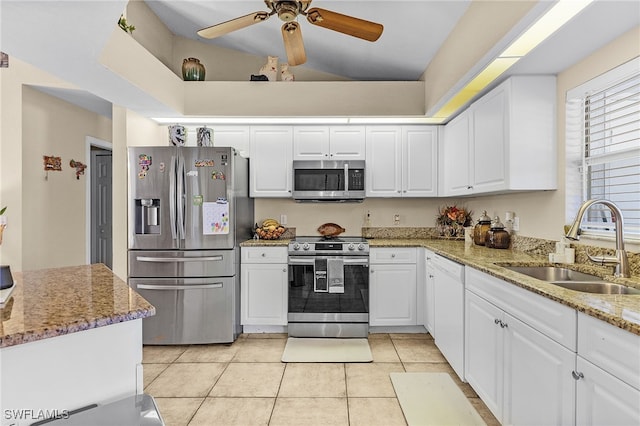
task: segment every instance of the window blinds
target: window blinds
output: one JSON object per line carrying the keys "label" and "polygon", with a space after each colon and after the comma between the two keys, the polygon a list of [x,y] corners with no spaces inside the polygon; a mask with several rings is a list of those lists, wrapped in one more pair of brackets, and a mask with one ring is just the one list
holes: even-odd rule
{"label": "window blinds", "polygon": [[[596,198],[608,199],[616,204],[623,211],[625,234],[640,236],[640,72],[635,74],[599,90],[592,91],[585,96],[582,103],[584,115],[583,124],[582,185],[584,200]],[[589,210],[582,226],[583,231],[598,233],[613,232],[614,226],[610,212],[606,207],[596,205]]]}

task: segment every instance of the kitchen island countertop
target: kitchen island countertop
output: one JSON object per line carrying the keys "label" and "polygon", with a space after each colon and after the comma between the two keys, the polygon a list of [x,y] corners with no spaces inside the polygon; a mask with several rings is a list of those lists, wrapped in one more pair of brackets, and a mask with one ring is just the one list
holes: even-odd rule
{"label": "kitchen island countertop", "polygon": [[[569,290],[507,269],[502,266],[517,265],[542,266],[549,265],[548,260],[542,255],[531,254],[525,251],[492,249],[457,240],[422,238],[390,238],[378,239],[368,239],[370,247],[423,247],[449,259],[474,268],[527,290],[558,302],[635,334],[640,335],[640,295],[612,295],[587,293]],[[619,283],[640,289],[640,277],[635,276],[630,279],[615,278],[611,275],[611,269],[587,264],[562,265],[575,270],[600,276],[609,281]],[[280,246],[286,247],[290,240],[249,240],[241,243],[241,247]]]}
{"label": "kitchen island countertop", "polygon": [[114,274],[104,264],[94,264],[32,271],[14,272],[14,279],[17,283],[12,294],[1,309],[0,336],[0,348],[12,346],[132,320],[144,318],[155,314],[155,308]]}

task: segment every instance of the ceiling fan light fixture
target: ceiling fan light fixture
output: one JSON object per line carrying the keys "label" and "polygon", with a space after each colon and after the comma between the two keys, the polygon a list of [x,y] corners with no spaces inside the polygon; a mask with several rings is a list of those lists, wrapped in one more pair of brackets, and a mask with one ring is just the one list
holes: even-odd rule
{"label": "ceiling fan light fixture", "polygon": [[290,22],[295,20],[300,10],[299,5],[294,1],[280,1],[275,4],[275,8],[279,18],[285,22]]}

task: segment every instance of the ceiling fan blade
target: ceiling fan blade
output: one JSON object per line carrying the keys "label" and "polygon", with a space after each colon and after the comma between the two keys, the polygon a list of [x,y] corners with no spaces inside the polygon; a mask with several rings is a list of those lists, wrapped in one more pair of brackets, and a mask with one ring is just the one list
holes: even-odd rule
{"label": "ceiling fan blade", "polygon": [[202,29],[197,32],[198,35],[204,38],[212,39],[229,33],[249,26],[266,20],[273,14],[268,12],[259,11],[218,24]]}
{"label": "ceiling fan blade", "polygon": [[282,27],[282,31],[283,39],[289,65],[293,66],[300,65],[306,62],[306,55],[300,27],[298,23],[294,21],[285,23]]}
{"label": "ceiling fan blade", "polygon": [[307,20],[312,24],[329,29],[372,42],[377,40],[381,35],[383,31],[383,25],[331,11],[318,8],[312,8],[307,13]]}

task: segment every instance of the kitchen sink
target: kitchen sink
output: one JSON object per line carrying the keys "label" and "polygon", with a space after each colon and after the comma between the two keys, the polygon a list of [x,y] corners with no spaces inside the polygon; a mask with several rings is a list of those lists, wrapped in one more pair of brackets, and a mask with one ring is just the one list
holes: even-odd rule
{"label": "kitchen sink", "polygon": [[561,267],[545,266],[503,266],[507,269],[538,279],[551,282],[556,281],[602,281],[602,278],[594,275],[578,272],[573,270]]}
{"label": "kitchen sink", "polygon": [[504,266],[504,268],[538,279],[545,281],[557,286],[567,289],[582,292],[601,294],[617,294],[640,295],[640,290],[632,287],[625,286],[621,284],[607,282],[597,276],[572,270],[567,268],[548,266]]}
{"label": "kitchen sink", "polygon": [[564,281],[562,282],[551,282],[551,284],[564,288],[577,291],[584,292],[602,294],[617,294],[640,295],[640,290],[632,287],[628,287],[620,284],[604,282],[582,281]]}

